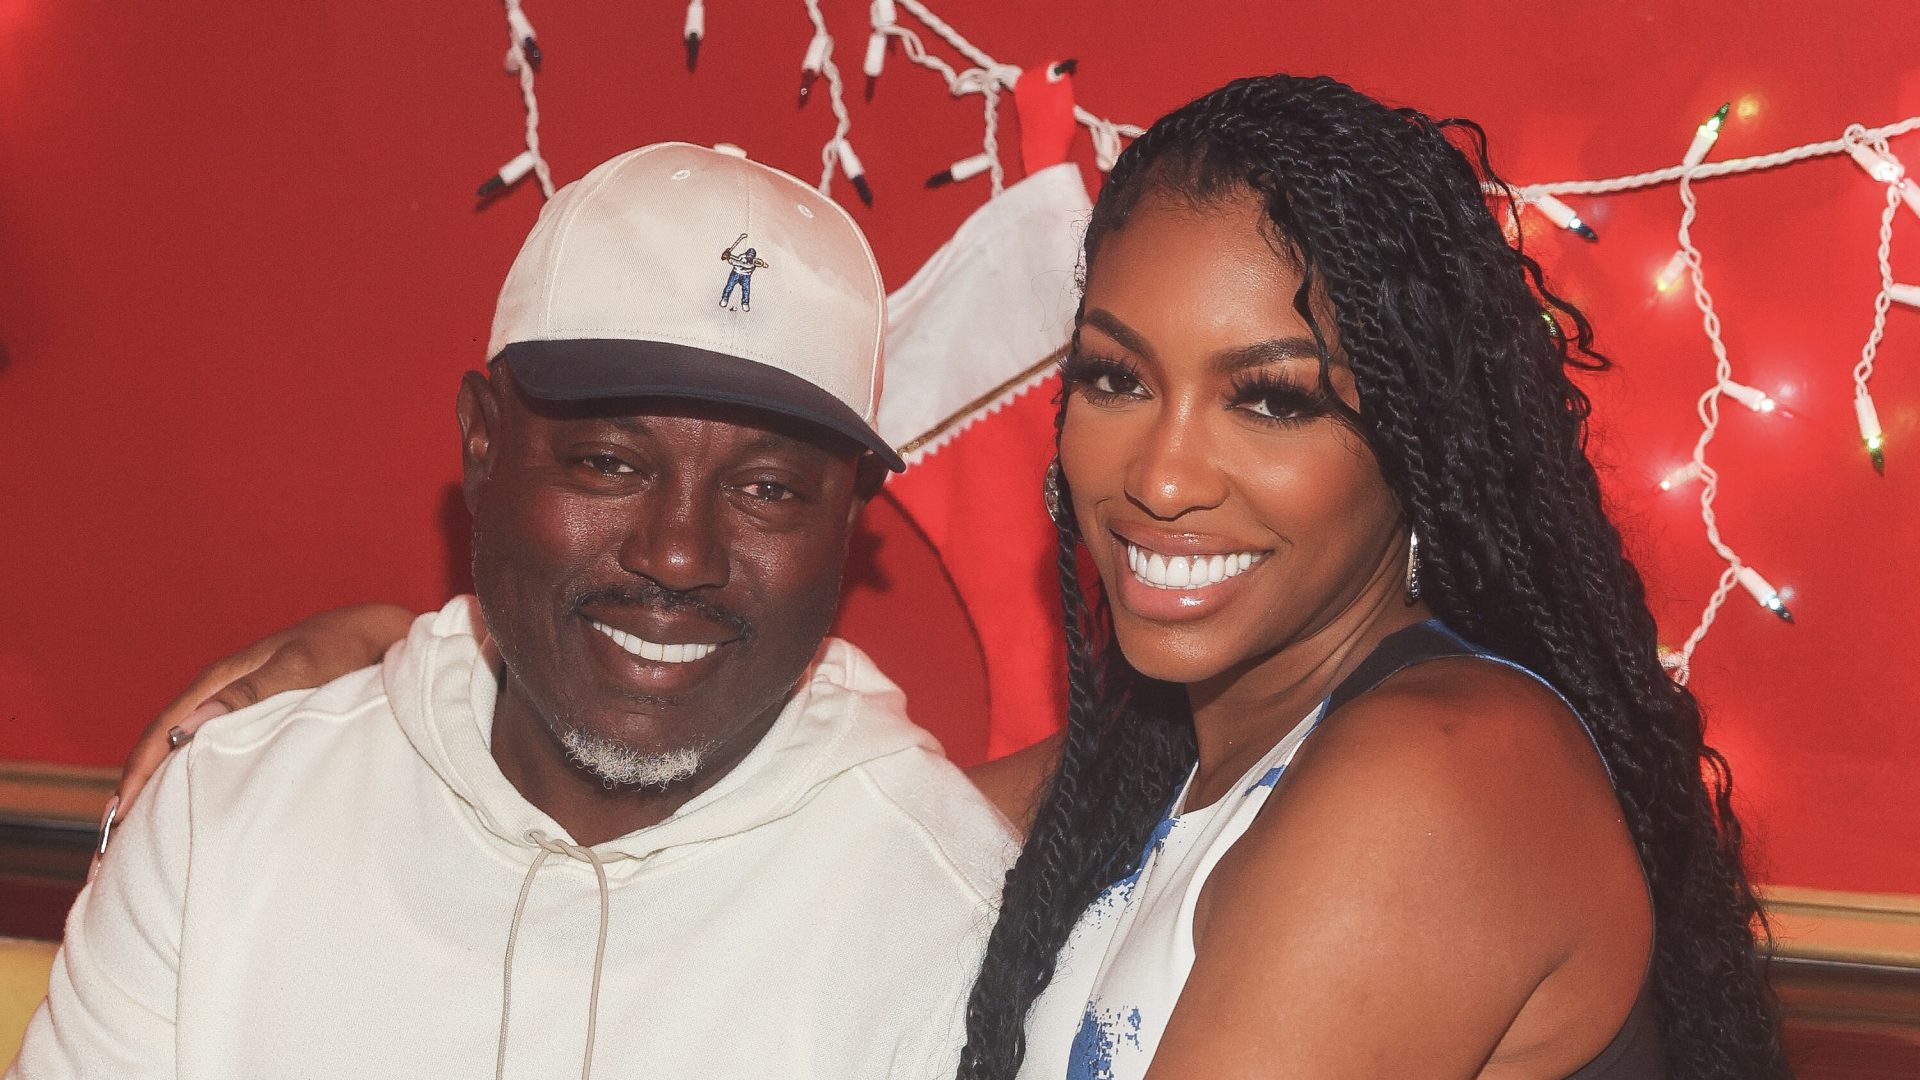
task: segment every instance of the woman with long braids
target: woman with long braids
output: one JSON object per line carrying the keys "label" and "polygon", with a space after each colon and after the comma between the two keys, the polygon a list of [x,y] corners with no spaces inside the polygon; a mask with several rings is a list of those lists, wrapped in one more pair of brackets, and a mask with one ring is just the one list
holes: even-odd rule
{"label": "woman with long braids", "polygon": [[1725,760],[1703,742],[1698,703],[1663,671],[1641,583],[1606,515],[1584,444],[1588,402],[1568,372],[1603,368],[1584,317],[1544,287],[1537,265],[1503,238],[1483,196],[1484,140],[1476,126],[1387,108],[1336,81],[1278,76],[1237,80],[1162,119],[1124,153],[1098,199],[1084,243],[1085,289],[1059,410],[1059,457],[1049,476],[1068,626],[1070,707],[1065,738],[1008,761],[990,786],[1016,791],[1038,758],[1050,769],[971,1000],[961,1080],[1230,1077],[1771,1077],[1785,1072],[1752,931],[1759,909],[1743,870]]}
{"label": "woman with long braids", "polygon": [[[1063,736],[976,771],[981,786],[1028,831],[970,999],[960,1080],[1166,1080],[1273,1077],[1771,1078],[1787,1074],[1753,934],[1761,913],[1743,870],[1725,760],[1703,742],[1699,705],[1659,664],[1654,623],[1584,452],[1588,401],[1569,375],[1604,369],[1585,317],[1545,287],[1537,264],[1505,240],[1482,192],[1491,173],[1478,127],[1387,107],[1333,80],[1274,76],[1236,80],[1165,117],[1125,151],[1098,199],[1085,240],[1084,293],[1058,415],[1058,459],[1047,473],[1068,631],[1069,713]],[[293,632],[304,660],[254,672],[267,693],[340,672],[397,632],[369,614]],[[249,671],[275,652],[268,639],[223,670]]]}

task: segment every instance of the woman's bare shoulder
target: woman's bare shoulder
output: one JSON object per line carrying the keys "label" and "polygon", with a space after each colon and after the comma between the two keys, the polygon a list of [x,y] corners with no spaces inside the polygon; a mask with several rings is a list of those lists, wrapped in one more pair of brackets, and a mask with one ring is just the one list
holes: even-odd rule
{"label": "woman's bare shoulder", "polygon": [[1023,836],[1030,826],[1040,797],[1058,759],[1066,734],[1057,733],[1023,749],[968,769],[967,777]]}

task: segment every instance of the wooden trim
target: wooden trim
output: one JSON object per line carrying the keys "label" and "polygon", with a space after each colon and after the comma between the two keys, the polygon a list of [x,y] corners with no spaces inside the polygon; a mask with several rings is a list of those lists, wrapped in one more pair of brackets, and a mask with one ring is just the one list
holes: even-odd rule
{"label": "wooden trim", "polygon": [[[1774,956],[1791,961],[1813,961],[1889,971],[1920,972],[1920,895],[1860,893],[1774,885],[1760,891],[1775,935]],[[117,786],[118,769],[0,761],[0,875],[39,877],[47,873],[51,863],[60,867],[57,877],[84,876],[85,852],[89,851],[104,805]]]}
{"label": "wooden trim", "polygon": [[1920,971],[1920,896],[1836,891],[1790,886],[1774,886],[1760,890],[1775,936],[1775,955],[1786,958]]}
{"label": "wooden trim", "polygon": [[0,821],[10,825],[57,829],[83,828],[90,832],[96,829],[105,805],[116,789],[120,771],[114,768],[56,765],[39,763],[0,761]]}

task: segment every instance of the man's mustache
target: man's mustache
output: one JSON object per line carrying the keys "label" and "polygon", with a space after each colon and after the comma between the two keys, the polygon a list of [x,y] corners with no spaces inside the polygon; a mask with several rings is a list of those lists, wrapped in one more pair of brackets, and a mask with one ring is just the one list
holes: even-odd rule
{"label": "man's mustache", "polygon": [[673,613],[689,611],[712,623],[727,629],[734,637],[743,639],[753,635],[753,626],[748,620],[720,605],[694,594],[670,589],[651,582],[643,582],[597,589],[577,597],[571,605],[576,610],[591,606],[619,606]]}

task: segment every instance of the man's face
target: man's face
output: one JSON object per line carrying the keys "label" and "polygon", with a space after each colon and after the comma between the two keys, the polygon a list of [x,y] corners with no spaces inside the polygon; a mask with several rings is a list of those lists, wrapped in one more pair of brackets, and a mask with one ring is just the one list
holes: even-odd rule
{"label": "man's face", "polygon": [[852,446],[758,410],[660,399],[555,404],[526,397],[502,367],[492,380],[469,374],[460,395],[468,503],[474,518],[474,576],[481,610],[509,674],[502,699],[519,694],[579,764],[615,784],[664,785],[734,763],[756,742],[802,676],[834,616],[852,524],[860,506],[858,455]]}

